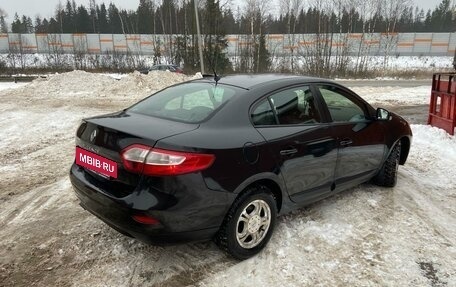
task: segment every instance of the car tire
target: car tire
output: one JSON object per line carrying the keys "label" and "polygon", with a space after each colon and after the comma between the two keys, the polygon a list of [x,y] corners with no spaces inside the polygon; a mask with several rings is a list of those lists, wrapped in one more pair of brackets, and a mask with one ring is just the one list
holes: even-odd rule
{"label": "car tire", "polygon": [[253,256],[258,253],[266,246],[272,235],[276,220],[277,214],[277,208],[276,201],[270,189],[264,186],[259,186],[250,188],[243,193],[236,199],[228,212],[220,229],[214,239],[217,245],[236,259],[243,260]]}
{"label": "car tire", "polygon": [[392,187],[396,186],[397,180],[397,176],[399,164],[401,148],[400,140],[393,148],[390,154],[377,175],[374,177],[373,182],[379,186]]}

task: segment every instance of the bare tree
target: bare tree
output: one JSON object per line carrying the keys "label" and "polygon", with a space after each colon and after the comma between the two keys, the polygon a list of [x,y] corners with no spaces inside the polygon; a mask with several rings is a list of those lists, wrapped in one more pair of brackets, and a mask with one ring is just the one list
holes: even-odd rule
{"label": "bare tree", "polygon": [[[164,53],[159,52],[160,56],[164,57],[166,62],[169,63],[174,62],[177,57],[178,59],[177,43],[179,39],[177,32],[174,28],[174,25],[178,29],[177,22],[177,15],[172,13],[176,11],[175,7],[178,7],[180,4],[179,0],[171,0],[165,2],[161,0],[157,0],[154,4],[159,8],[160,17],[160,22],[163,33],[161,40],[160,47],[155,47],[155,49],[158,53],[158,49],[163,50]],[[198,1],[201,8],[201,1]]]}
{"label": "bare tree", "polygon": [[64,54],[64,50],[62,46],[61,34],[49,34],[47,38],[49,45],[49,52],[46,56],[45,59],[46,57],[47,66],[56,69],[60,69],[62,70],[67,69],[71,66],[70,65],[68,61],[68,57]]}
{"label": "bare tree", "polygon": [[88,47],[87,38],[84,36],[73,36],[74,50],[74,67],[79,70],[84,70],[88,68],[89,67],[88,62],[88,58],[87,51]]}
{"label": "bare tree", "polygon": [[13,44],[10,44],[8,56],[7,54],[7,60],[9,64],[13,71],[22,70],[26,69],[25,68],[25,56],[24,54],[25,52],[22,45],[23,45],[21,37],[19,35],[18,40],[18,41]]}
{"label": "bare tree", "polygon": [[[349,72],[350,64],[354,63],[354,72],[361,72],[364,68],[369,54],[370,42],[365,39],[373,36],[374,27],[366,20],[371,20],[377,12],[379,4],[377,0],[339,0],[332,1],[314,0],[310,3],[310,7],[314,12],[310,16],[312,21],[316,26],[316,33],[311,35],[304,35],[302,40],[299,43],[298,53],[301,57],[303,64],[302,69],[307,73],[320,76],[331,76],[335,74],[343,75]],[[353,33],[356,29],[355,24],[359,23],[360,19],[365,25],[360,33]]]}
{"label": "bare tree", "polygon": [[61,1],[59,0],[59,2],[56,8],[56,16],[58,17],[58,21],[60,25],[60,33],[63,33],[63,26],[64,20],[63,22],[64,14],[64,7]]}
{"label": "bare tree", "polygon": [[[260,38],[264,33],[264,24],[271,7],[271,2],[267,1],[257,0],[245,0],[244,5],[245,5],[244,10],[245,11],[244,16],[249,21],[250,27],[250,35],[246,37],[244,42],[242,42],[243,47],[240,47],[240,51],[241,57],[239,65],[243,70],[248,71],[253,71],[254,63],[255,62],[259,63],[260,51],[259,52],[260,47],[259,42]],[[256,55],[257,57],[255,60],[252,55]],[[255,65],[258,67],[260,65]]]}
{"label": "bare tree", "polygon": [[362,4],[363,9],[359,9],[359,13],[361,17],[363,24],[362,30],[362,34],[361,38],[359,42],[356,62],[355,69],[355,73],[364,73],[367,67],[368,57],[371,51],[371,46],[376,45],[380,45],[379,41],[375,40],[371,40],[374,38],[374,32],[376,24],[378,17],[374,17],[381,14],[381,2],[374,0],[367,0],[363,1],[358,1],[359,8]]}
{"label": "bare tree", "polygon": [[392,49],[397,43],[397,38],[396,27],[401,15],[402,11],[407,7],[411,5],[411,0],[381,0],[381,14],[384,18],[386,23],[386,29],[384,35],[385,35],[383,43],[384,55],[384,63],[383,61],[384,68],[387,68],[389,63],[388,62],[389,56],[391,55]]}
{"label": "bare tree", "polygon": [[280,6],[281,14],[287,17],[287,32],[288,36],[287,38],[288,42],[286,47],[290,52],[288,57],[289,61],[287,61],[292,72],[294,71],[295,67],[295,54],[297,46],[296,34],[296,28],[297,20],[299,13],[303,7],[304,3],[300,0],[279,0]]}
{"label": "bare tree", "polygon": [[322,0],[314,0],[310,5],[317,13],[312,20],[316,22],[317,30],[315,34],[307,38],[300,43],[299,53],[302,58],[304,72],[308,74],[322,76],[328,76],[331,71],[330,67],[331,63],[331,56],[332,40],[333,34],[331,28],[330,22],[328,18],[335,9],[335,3]]}
{"label": "bare tree", "polygon": [[91,0],[89,1],[90,13],[92,20],[93,33],[97,33],[97,19],[96,6],[97,8],[96,0]]}

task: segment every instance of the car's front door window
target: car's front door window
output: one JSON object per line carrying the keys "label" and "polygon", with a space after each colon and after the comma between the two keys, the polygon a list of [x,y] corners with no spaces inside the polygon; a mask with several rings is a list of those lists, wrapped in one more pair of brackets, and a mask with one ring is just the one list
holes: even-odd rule
{"label": "car's front door window", "polygon": [[358,122],[366,120],[366,116],[365,112],[360,104],[351,99],[342,91],[335,87],[331,86],[320,86],[319,89],[323,99],[327,106],[333,122]]}

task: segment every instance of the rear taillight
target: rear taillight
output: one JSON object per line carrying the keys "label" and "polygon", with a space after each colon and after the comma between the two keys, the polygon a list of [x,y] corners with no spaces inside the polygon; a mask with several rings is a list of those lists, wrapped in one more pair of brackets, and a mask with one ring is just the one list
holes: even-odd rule
{"label": "rear taillight", "polygon": [[215,155],[197,153],[179,152],[153,148],[143,145],[133,145],[124,149],[121,153],[123,164],[126,170],[135,173],[142,173],[151,176],[169,176],[197,172],[205,169],[211,166],[215,158]]}

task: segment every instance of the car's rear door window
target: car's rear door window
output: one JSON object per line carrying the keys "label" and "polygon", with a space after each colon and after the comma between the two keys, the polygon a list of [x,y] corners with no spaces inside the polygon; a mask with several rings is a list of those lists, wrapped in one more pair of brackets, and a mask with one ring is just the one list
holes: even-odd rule
{"label": "car's rear door window", "polygon": [[264,99],[260,104],[255,107],[251,115],[252,120],[254,125],[258,126],[259,125],[272,125],[276,124],[275,116],[271,106],[268,99]]}
{"label": "car's rear door window", "polygon": [[191,123],[201,122],[207,118],[228,101],[236,94],[238,88],[221,85],[217,85],[209,83],[198,83],[192,82],[168,88],[157,93],[128,109],[128,111],[153,116],[180,121]]}
{"label": "car's rear door window", "polygon": [[301,86],[283,90],[272,95],[256,106],[251,115],[254,125],[269,125],[274,124],[287,125],[308,124],[312,124],[321,122],[321,117],[316,105],[315,98],[309,86]]}

